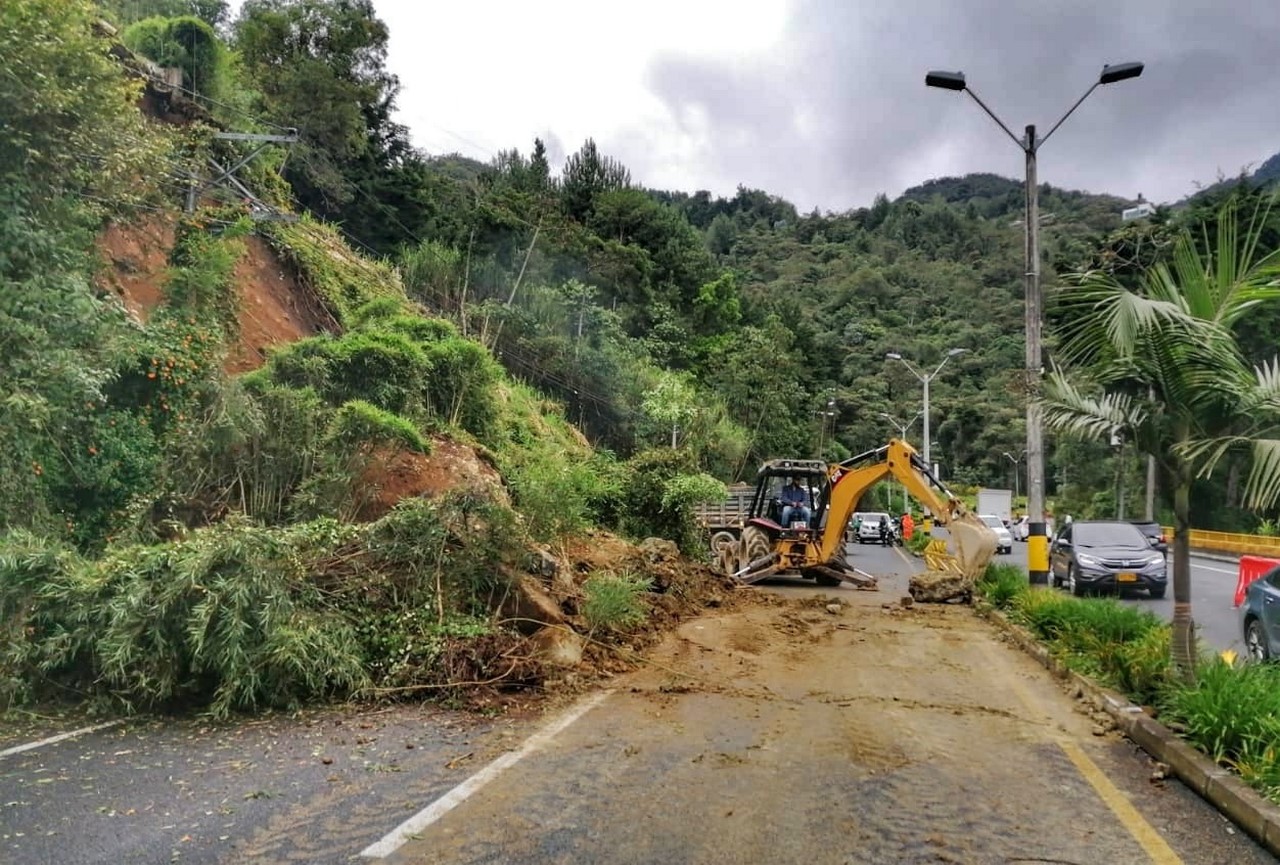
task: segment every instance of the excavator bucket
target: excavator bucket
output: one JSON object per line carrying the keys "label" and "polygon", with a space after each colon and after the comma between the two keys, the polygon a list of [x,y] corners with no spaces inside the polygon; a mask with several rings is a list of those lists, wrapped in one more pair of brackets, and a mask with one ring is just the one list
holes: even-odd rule
{"label": "excavator bucket", "polygon": [[945,541],[936,538],[925,551],[926,571],[912,577],[909,583],[909,591],[914,600],[924,602],[943,602],[955,599],[968,600],[972,595],[973,587],[993,558],[998,542],[994,532],[975,515],[963,510],[954,514],[947,527],[955,553],[948,552]]}
{"label": "excavator bucket", "polygon": [[955,549],[955,555],[961,575],[970,582],[976,582],[982,575],[993,558],[999,542],[994,532],[984,524],[977,515],[966,512],[956,516],[948,526],[948,530],[952,537]]}

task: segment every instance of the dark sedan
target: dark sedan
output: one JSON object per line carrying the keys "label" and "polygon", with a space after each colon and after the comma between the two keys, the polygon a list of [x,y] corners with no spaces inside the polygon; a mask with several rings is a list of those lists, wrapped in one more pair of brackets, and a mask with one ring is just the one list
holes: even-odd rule
{"label": "dark sedan", "polygon": [[1166,555],[1169,548],[1168,541],[1163,528],[1158,522],[1133,520],[1132,522],[1147,538],[1152,548]]}
{"label": "dark sedan", "polygon": [[1154,550],[1143,532],[1131,523],[1115,521],[1075,521],[1064,526],[1050,545],[1050,578],[1053,586],[1066,585],[1075,595],[1082,595],[1091,590],[1121,590],[1129,588],[1144,588],[1152,598],[1164,598],[1167,588],[1167,568],[1165,555]]}

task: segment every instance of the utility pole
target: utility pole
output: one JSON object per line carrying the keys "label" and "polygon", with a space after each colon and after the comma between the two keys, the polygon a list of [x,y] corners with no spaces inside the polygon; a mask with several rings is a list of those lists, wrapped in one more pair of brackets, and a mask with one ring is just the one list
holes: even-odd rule
{"label": "utility pole", "polygon": [[1026,338],[1025,353],[1025,383],[1027,424],[1026,437],[1027,510],[1029,518],[1029,579],[1032,584],[1048,584],[1048,566],[1045,499],[1042,408],[1039,401],[1042,370],[1042,349],[1039,236],[1039,217],[1036,126],[1026,125],[1024,144],[1026,176],[1025,304],[1024,321]]}

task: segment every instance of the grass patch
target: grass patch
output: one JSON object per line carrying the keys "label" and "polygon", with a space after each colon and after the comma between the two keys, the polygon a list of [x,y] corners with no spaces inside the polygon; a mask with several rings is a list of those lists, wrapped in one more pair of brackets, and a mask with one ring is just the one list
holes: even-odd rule
{"label": "grass patch", "polygon": [[1008,610],[1017,598],[1028,590],[1028,577],[1022,569],[1014,565],[993,563],[988,566],[976,588],[979,594],[999,609]]}
{"label": "grass patch", "polygon": [[630,574],[606,574],[590,576],[582,585],[585,596],[581,612],[592,630],[625,630],[641,623],[647,616],[643,595],[652,588],[649,579],[638,575]]}

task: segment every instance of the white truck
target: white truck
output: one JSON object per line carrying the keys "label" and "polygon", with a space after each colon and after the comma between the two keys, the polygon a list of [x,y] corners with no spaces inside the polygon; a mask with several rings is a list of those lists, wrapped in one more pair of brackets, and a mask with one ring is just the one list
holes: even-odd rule
{"label": "white truck", "polygon": [[978,515],[997,515],[1008,527],[1012,521],[1012,494],[1011,490],[991,489],[982,488],[977,492],[977,505],[975,511]]}

